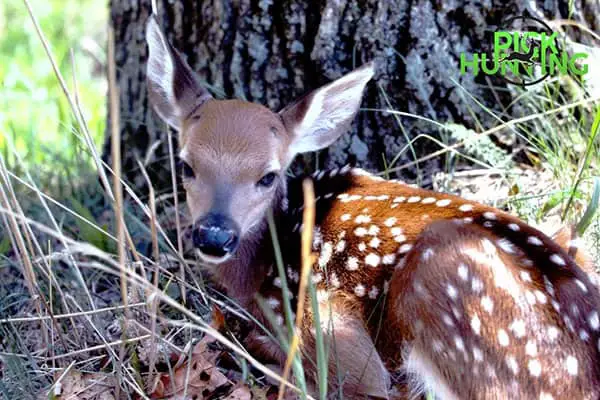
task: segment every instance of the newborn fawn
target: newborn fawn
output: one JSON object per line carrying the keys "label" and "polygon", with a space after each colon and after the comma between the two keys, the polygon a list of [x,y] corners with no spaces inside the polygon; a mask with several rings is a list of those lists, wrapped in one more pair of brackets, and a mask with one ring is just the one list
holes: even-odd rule
{"label": "newborn fawn", "polygon": [[[313,173],[316,215],[313,245],[316,255],[311,278],[316,287],[321,326],[314,326],[311,304],[300,328],[305,371],[314,383],[317,379],[315,337],[318,328],[329,346],[329,391],[343,392],[345,398],[406,398],[428,392],[445,399],[598,399],[600,392],[600,298],[594,273],[585,256],[565,230],[553,239],[504,212],[454,196],[410,187],[399,182],[384,180],[359,169],[346,167]],[[214,100],[176,49],[166,39],[153,16],[147,24],[148,61],[147,79],[150,101],[161,118],[179,133],[183,180],[193,224],[193,244],[203,261],[210,264],[215,280],[263,325],[283,324],[282,278],[288,282],[294,309],[300,273],[300,239],[303,203],[301,178],[286,180],[285,171],[297,154],[327,148],[347,130],[359,108],[363,91],[375,70],[371,62],[314,91],[276,113],[260,105],[240,100]],[[283,365],[287,355],[276,341],[256,329],[244,342],[249,352],[267,362]],[[267,221],[268,210],[272,210],[287,274],[283,278],[276,273],[274,251]],[[266,318],[256,296],[263,297],[277,318]]]}

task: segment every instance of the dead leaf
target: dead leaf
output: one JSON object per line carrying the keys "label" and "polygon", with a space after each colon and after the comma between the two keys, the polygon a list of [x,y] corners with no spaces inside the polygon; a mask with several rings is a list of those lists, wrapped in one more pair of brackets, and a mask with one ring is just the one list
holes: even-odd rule
{"label": "dead leaf", "polygon": [[183,399],[184,392],[190,397],[198,396],[200,399],[212,393],[219,388],[230,383],[224,374],[219,371],[215,365],[215,361],[218,356],[218,354],[208,348],[208,344],[216,340],[208,335],[207,335],[195,346],[192,352],[191,358],[175,369],[172,380],[168,373],[164,373],[157,376],[153,391],[150,396],[155,399],[161,398],[178,399]]}
{"label": "dead leaf", "polygon": [[[96,373],[84,374],[75,370],[70,370],[60,381],[55,384],[52,395],[57,399],[64,400],[114,400],[113,391],[116,385],[115,378],[111,375]],[[57,379],[61,374],[57,374]]]}
{"label": "dead leaf", "polygon": [[250,390],[247,386],[243,385],[244,386],[239,386],[233,390],[230,394],[225,397],[224,396],[224,400],[250,400],[252,399],[252,395]]}

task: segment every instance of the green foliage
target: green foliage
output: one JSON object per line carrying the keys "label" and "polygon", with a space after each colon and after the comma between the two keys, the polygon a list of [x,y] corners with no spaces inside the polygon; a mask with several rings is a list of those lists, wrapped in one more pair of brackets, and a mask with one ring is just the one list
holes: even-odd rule
{"label": "green foliage", "polygon": [[474,131],[459,124],[449,123],[444,125],[449,131],[452,138],[458,142],[464,143],[463,152],[498,168],[508,168],[512,163],[510,155],[501,149],[486,135],[480,135]]}
{"label": "green foliage", "polygon": [[[63,171],[65,161],[71,166],[80,164],[82,160],[80,143],[75,134],[72,113],[57,81],[22,0],[0,1],[0,151],[10,167],[20,164],[11,152],[14,145],[26,166],[35,167],[36,173]],[[47,37],[60,69],[72,91],[74,86],[73,79],[75,74],[80,103],[94,138],[98,144],[103,138],[106,114],[106,82],[104,76],[104,50],[107,9],[106,2],[98,0],[32,0],[31,4]],[[72,68],[71,49],[74,55],[75,72]]]}

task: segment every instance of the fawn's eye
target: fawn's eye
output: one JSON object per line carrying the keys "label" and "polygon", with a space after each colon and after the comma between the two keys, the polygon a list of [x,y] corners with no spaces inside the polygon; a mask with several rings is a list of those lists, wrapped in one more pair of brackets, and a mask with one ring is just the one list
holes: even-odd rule
{"label": "fawn's eye", "polygon": [[272,186],[277,176],[278,175],[274,172],[270,172],[266,174],[257,182],[257,186],[267,188]]}
{"label": "fawn's eye", "polygon": [[186,162],[180,159],[179,164],[179,168],[184,179],[189,179],[194,178],[195,175],[193,170],[191,166]]}

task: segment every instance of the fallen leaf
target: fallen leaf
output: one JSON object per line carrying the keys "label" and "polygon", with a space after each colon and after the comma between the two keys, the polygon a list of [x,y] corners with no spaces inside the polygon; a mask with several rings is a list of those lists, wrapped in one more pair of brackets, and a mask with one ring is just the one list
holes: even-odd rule
{"label": "fallen leaf", "polygon": [[207,334],[194,348],[190,359],[184,362],[174,371],[172,379],[168,373],[164,373],[157,376],[151,396],[155,399],[161,398],[178,399],[182,399],[185,392],[190,399],[196,396],[203,398],[211,394],[223,386],[230,383],[226,376],[217,369],[215,362],[218,354],[208,348],[208,344],[216,340]]}
{"label": "fallen leaf", "polygon": [[[53,397],[62,400],[114,400],[113,391],[116,385],[116,381],[114,377],[108,374],[92,373],[82,373],[76,370],[72,369],[58,382],[54,386],[52,393],[48,394],[47,398]],[[57,380],[61,375],[60,373],[56,375]]]}
{"label": "fallen leaf", "polygon": [[243,385],[244,386],[239,386],[236,388],[229,394],[225,397],[224,396],[224,400],[248,400],[252,399],[252,395],[250,390],[247,386]]}

